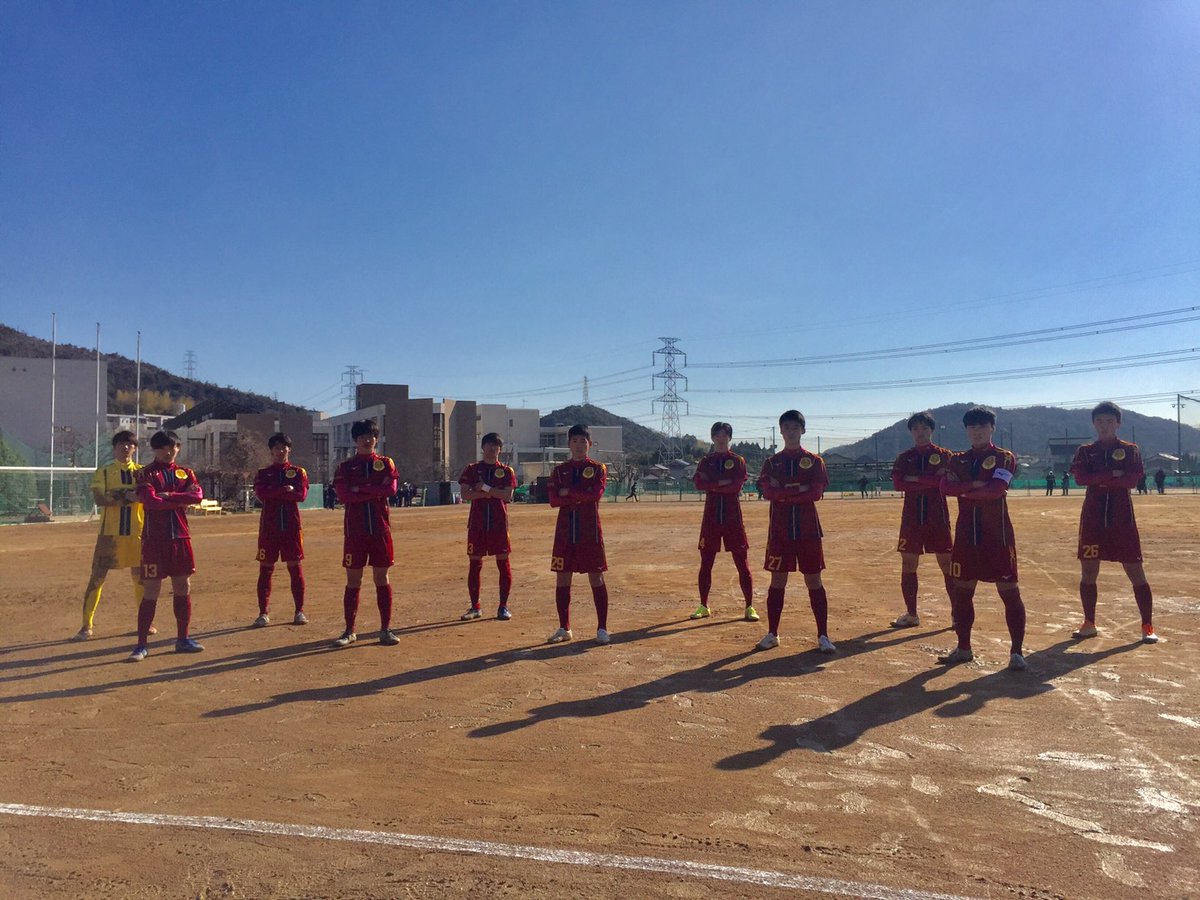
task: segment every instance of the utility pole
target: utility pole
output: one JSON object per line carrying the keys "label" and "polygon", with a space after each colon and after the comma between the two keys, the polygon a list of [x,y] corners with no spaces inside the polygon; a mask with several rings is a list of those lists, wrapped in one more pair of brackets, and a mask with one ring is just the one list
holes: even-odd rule
{"label": "utility pole", "polygon": [[679,373],[676,363],[677,358],[682,360],[686,368],[686,354],[675,346],[679,338],[659,337],[664,345],[652,354],[652,365],[658,366],[659,362],[658,357],[663,356],[663,370],[652,376],[652,384],[656,389],[660,380],[662,381],[662,393],[652,401],[652,413],[656,404],[662,404],[662,430],[668,459],[678,458],[681,454],[681,433],[678,407],[683,406],[685,416],[688,412],[688,403],[678,394],[678,386],[682,381],[683,391],[687,391],[687,378]]}
{"label": "utility pole", "polygon": [[353,411],[356,407],[356,388],[363,380],[364,369],[355,365],[347,365],[342,374],[342,398],[346,411]]}
{"label": "utility pole", "polygon": [[583,381],[582,402],[585,407],[589,405],[589,398],[588,379],[585,374]]}

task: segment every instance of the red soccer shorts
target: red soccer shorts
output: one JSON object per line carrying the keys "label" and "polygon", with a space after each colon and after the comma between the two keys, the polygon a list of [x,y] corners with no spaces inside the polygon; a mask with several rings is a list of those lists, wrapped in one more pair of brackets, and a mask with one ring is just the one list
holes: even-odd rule
{"label": "red soccer shorts", "polygon": [[141,572],[143,580],[155,580],[170,577],[180,577],[189,576],[195,572],[194,556],[189,539],[158,542],[143,542]]}
{"label": "red soccer shorts", "polygon": [[923,525],[902,525],[897,546],[897,552],[914,554],[933,553],[950,553],[953,545],[949,523],[927,523]]}
{"label": "red soccer shorts", "polygon": [[590,573],[607,571],[607,566],[605,552],[603,543],[596,542],[573,544],[561,539],[556,539],[553,548],[550,569],[555,572]]}
{"label": "red soccer shorts", "polygon": [[951,560],[951,577],[964,581],[979,581],[997,583],[1011,583],[1017,581],[1017,560],[1015,546],[978,546],[962,541],[954,545]]}
{"label": "red soccer shorts", "polygon": [[344,543],[343,567],[350,569],[361,569],[369,566],[375,568],[392,566],[394,562],[393,545],[390,531],[385,531],[381,534],[371,535],[345,536]]}
{"label": "red soccer shorts", "polygon": [[275,561],[280,559],[285,562],[299,561],[304,559],[302,532],[289,532],[282,534],[260,534],[258,544],[257,560],[263,565],[273,565]]}
{"label": "red soccer shorts", "polygon": [[702,551],[708,549],[715,553],[723,549],[730,552],[749,549],[749,545],[744,526],[741,522],[721,525],[703,522],[698,545],[698,549]]}
{"label": "red soccer shorts", "polygon": [[498,555],[511,553],[511,546],[507,530],[495,529],[488,530],[468,528],[466,553],[472,557],[480,557]]}
{"label": "red soccer shorts", "polygon": [[1128,564],[1141,563],[1143,559],[1138,530],[1135,525],[1116,526],[1105,528],[1101,525],[1094,525],[1081,521],[1080,525],[1077,557],[1081,560],[1096,560],[1111,561]]}
{"label": "red soccer shorts", "polygon": [[797,570],[805,574],[817,574],[825,568],[822,540],[805,540],[803,541],[768,541],[765,557],[764,567],[767,571],[776,572],[784,571],[789,572]]}

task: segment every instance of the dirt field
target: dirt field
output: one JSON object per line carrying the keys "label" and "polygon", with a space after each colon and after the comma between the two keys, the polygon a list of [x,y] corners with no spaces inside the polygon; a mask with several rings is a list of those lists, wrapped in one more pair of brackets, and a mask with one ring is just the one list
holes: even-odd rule
{"label": "dirt field", "polygon": [[[1161,644],[1142,647],[1130,586],[1115,564],[1102,569],[1098,639],[1072,642],[1079,615],[1074,537],[1081,496],[1013,499],[1028,628],[1028,673],[1009,673],[1002,609],[991,587],[979,589],[975,663],[946,670],[933,657],[953,644],[946,601],[932,559],[922,565],[922,627],[895,632],[886,625],[902,608],[894,541],[900,501],[829,499],[822,504],[835,657],[818,656],[802,581],[792,580],[777,651],[752,650],[765,628],[764,503],[746,504],[762,624],[742,623],[734,567],[724,555],[714,571],[714,618],[693,623],[698,503],[605,504],[613,644],[598,647],[587,581],[576,582],[571,645],[542,644],[556,625],[548,560],[553,510],[514,507],[514,620],[459,623],[465,602],[464,508],[398,510],[393,518],[399,564],[392,572],[401,645],[383,648],[371,638],[338,652],[328,646],[341,629],[340,513],[312,512],[305,517],[310,626],[247,627],[255,615],[254,516],[195,519],[194,634],[208,647],[199,657],[171,653],[170,598],[159,603],[159,637],[145,663],[127,663],[135,614],[127,575],[114,572],[99,609],[92,642],[72,644],[95,531],[91,523],[0,528],[0,804],[258,820],[296,827],[271,834],[214,830],[211,822],[88,821],[0,805],[0,897],[377,897],[506,896],[741,897],[832,892],[901,898],[922,891],[979,897],[1195,896],[1200,894],[1197,812],[1200,807],[1200,495],[1137,498]],[[276,622],[291,623],[287,578],[279,567],[273,601]],[[358,632],[369,635],[378,620],[367,590]],[[494,611],[496,577],[484,568],[484,611]],[[378,836],[303,831],[299,826],[367,830]],[[666,861],[656,872],[638,871],[630,856]],[[580,851],[609,857],[556,857],[544,851]],[[761,870],[757,877],[693,864]]]}

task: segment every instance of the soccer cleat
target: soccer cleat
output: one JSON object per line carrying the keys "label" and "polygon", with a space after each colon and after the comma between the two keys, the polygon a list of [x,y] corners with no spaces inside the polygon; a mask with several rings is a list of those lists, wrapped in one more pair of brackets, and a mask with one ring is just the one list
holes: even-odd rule
{"label": "soccer cleat", "polygon": [[779,644],[778,638],[775,634],[768,632],[756,645],[757,649],[762,650],[767,650],[776,648]]}
{"label": "soccer cleat", "polygon": [[148,646],[139,644],[134,649],[128,658],[129,661],[139,662],[144,660],[148,655]]}
{"label": "soccer cleat", "polygon": [[496,616],[497,620],[506,621],[511,620],[512,616],[511,610],[505,605],[498,607]]}
{"label": "soccer cleat", "polygon": [[262,613],[256,618],[252,624],[251,628],[259,628],[266,627],[270,622],[270,618],[266,613]]}
{"label": "soccer cleat", "polygon": [[837,648],[826,635],[820,635],[818,639],[818,651],[825,654],[832,654],[837,652]]}
{"label": "soccer cleat", "polygon": [[70,638],[71,641],[79,642],[88,640],[92,635],[92,630],[85,626],[80,629],[77,633]]}
{"label": "soccer cleat", "polygon": [[308,619],[306,615],[303,611],[297,611],[294,616],[293,621],[293,625],[304,625],[308,624]]}
{"label": "soccer cleat", "polygon": [[354,643],[357,639],[357,635],[351,631],[346,631],[338,638],[333,642],[333,646],[337,648],[344,648]]}
{"label": "soccer cleat", "polygon": [[474,619],[479,619],[482,615],[480,607],[472,606],[460,617],[460,621],[466,621]]}
{"label": "soccer cleat", "polygon": [[596,635],[596,641],[598,644],[605,645],[609,644],[611,639],[608,631],[603,628],[598,628]]}
{"label": "soccer cleat", "polygon": [[751,622],[756,622],[760,620],[760,617],[752,605],[745,607],[744,617],[744,621]]}
{"label": "soccer cleat", "polygon": [[552,634],[548,637],[547,642],[552,644],[564,642],[572,640],[573,636],[571,629],[565,629],[560,627]]}
{"label": "soccer cleat", "polygon": [[700,604],[693,613],[690,614],[689,618],[693,620],[697,620],[709,617],[711,614],[710,610],[706,605]]}
{"label": "soccer cleat", "polygon": [[383,645],[395,645],[399,643],[399,638],[394,632],[389,629],[382,629],[379,634],[379,643]]}
{"label": "soccer cleat", "polygon": [[177,640],[175,644],[175,652],[180,653],[198,653],[203,651],[205,647],[190,637]]}
{"label": "soccer cleat", "polygon": [[1077,630],[1071,635],[1075,639],[1084,639],[1097,636],[1098,631],[1094,622],[1085,620]]}
{"label": "soccer cleat", "polygon": [[945,655],[938,657],[938,662],[947,665],[952,665],[969,662],[974,659],[973,651],[968,648],[957,647]]}
{"label": "soccer cleat", "polygon": [[1010,656],[1009,664],[1007,668],[1011,671],[1025,671],[1028,667],[1027,662],[1022,654],[1013,652]]}
{"label": "soccer cleat", "polygon": [[1157,643],[1159,639],[1155,632],[1152,624],[1144,624],[1140,627],[1142,628],[1142,643],[1150,644]]}
{"label": "soccer cleat", "polygon": [[891,627],[896,628],[914,627],[920,625],[920,620],[918,615],[905,613],[891,622]]}

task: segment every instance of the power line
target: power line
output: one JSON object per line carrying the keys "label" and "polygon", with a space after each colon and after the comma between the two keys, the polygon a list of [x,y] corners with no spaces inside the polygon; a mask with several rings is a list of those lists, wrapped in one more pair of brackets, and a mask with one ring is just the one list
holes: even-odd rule
{"label": "power line", "polygon": [[1179,324],[1200,320],[1200,315],[1189,315],[1167,321],[1150,322],[1145,320],[1185,314],[1200,311],[1200,305],[1183,308],[1072,325],[999,335],[970,342],[958,340],[911,346],[816,356],[763,360],[704,363],[693,364],[690,368],[754,368],[873,361],[928,355],[932,351],[943,353],[956,353],[1065,340],[1110,333]]}
{"label": "power line", "polygon": [[685,368],[687,363],[686,354],[677,347],[678,338],[660,337],[663,346],[653,352],[652,357],[656,365],[658,357],[663,357],[663,370],[652,376],[652,383],[656,389],[660,379],[663,385],[662,393],[652,401],[651,412],[656,404],[662,404],[662,424],[661,431],[664,436],[668,460],[680,457],[681,433],[679,415],[680,406],[684,407],[684,415],[688,413],[687,402],[678,394],[678,386],[682,382],[683,390],[687,391],[687,378],[679,373],[676,363],[676,359],[681,359]]}
{"label": "power line", "polygon": [[347,412],[352,411],[356,408],[357,397],[356,388],[363,380],[364,369],[355,365],[347,365],[342,374],[342,400]]}

